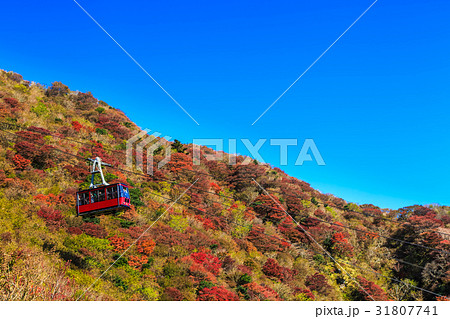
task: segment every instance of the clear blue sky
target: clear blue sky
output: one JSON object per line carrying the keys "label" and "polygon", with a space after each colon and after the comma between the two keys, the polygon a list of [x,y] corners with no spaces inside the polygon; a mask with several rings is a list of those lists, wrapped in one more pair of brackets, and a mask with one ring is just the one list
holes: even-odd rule
{"label": "clear blue sky", "polygon": [[[98,22],[177,99],[200,124],[199,127],[167,97],[72,0],[37,1],[4,1],[0,23],[0,68],[21,73],[26,79],[47,84],[60,80],[73,90],[92,91],[95,96],[122,110],[141,127],[161,132],[189,144],[193,138],[248,138],[255,143],[260,138],[313,138],[327,165],[320,167],[311,162],[297,168],[293,164],[300,148],[293,147],[288,166],[281,168],[289,174],[304,180],[320,190],[360,204],[373,203],[383,207],[396,208],[413,204],[437,203],[450,205],[450,143],[448,126],[450,122],[450,2],[446,0],[421,1],[379,0],[365,16],[255,125],[251,124],[373,1],[352,1],[144,1],[78,0]],[[260,152],[267,162],[279,167],[279,150],[267,143]],[[245,150],[238,147],[239,152],[246,154]]]}

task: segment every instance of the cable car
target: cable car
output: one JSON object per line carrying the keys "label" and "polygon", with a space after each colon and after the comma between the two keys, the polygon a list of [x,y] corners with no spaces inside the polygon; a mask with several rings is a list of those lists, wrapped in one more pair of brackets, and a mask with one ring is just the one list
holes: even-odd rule
{"label": "cable car", "polygon": [[[123,183],[109,184],[105,181],[102,170],[102,166],[112,166],[109,164],[103,163],[99,157],[94,158],[96,159],[87,159],[92,162],[90,189],[83,190],[76,192],[76,206],[77,216],[93,215],[119,212],[130,208],[130,196],[127,185]],[[94,180],[95,174],[99,174],[103,183],[95,185]]]}

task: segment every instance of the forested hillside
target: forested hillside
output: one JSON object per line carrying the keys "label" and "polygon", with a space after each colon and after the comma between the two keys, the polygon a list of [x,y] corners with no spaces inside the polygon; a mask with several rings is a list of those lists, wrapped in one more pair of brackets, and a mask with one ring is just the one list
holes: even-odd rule
{"label": "forested hillside", "polygon": [[[244,157],[237,157],[235,165],[229,165],[226,158],[222,161],[209,161],[203,158],[199,166],[193,164],[192,145],[166,141],[154,153],[156,162],[164,157],[166,150],[171,152],[171,161],[160,170],[155,165],[153,177],[125,167],[126,141],[141,130],[122,112],[97,99],[90,93],[75,92],[57,81],[48,87],[26,81],[14,72],[0,71],[0,300],[318,300],[444,300],[450,296],[450,229],[450,208],[443,206],[412,206],[397,210],[382,209],[370,204],[360,205],[314,190],[308,183],[289,176],[279,169],[253,162],[243,165]],[[89,166],[85,159],[97,156],[114,167],[105,167],[107,183],[124,182],[130,186],[132,209],[122,213],[87,217],[76,217],[75,192],[89,187]],[[213,150],[201,147],[203,154],[212,154]]]}

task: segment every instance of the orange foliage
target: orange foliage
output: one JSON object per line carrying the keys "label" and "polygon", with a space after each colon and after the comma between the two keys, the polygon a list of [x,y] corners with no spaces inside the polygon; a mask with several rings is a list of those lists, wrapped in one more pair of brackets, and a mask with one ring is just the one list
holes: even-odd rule
{"label": "orange foliage", "polygon": [[57,196],[51,193],[47,195],[41,194],[37,194],[39,195],[34,196],[34,199],[39,202],[41,202],[49,206],[54,206],[60,204],[61,204],[61,200],[60,196]]}
{"label": "orange foliage", "polygon": [[16,169],[23,170],[29,166],[31,162],[31,160],[26,159],[19,154],[16,154],[13,159],[14,164]]}
{"label": "orange foliage", "polygon": [[146,256],[138,255],[140,256],[135,255],[131,255],[128,259],[128,264],[132,267],[139,269],[142,269],[142,266],[148,262],[148,258]]}
{"label": "orange foliage", "polygon": [[137,247],[136,248],[139,253],[143,254],[148,256],[149,255],[152,253],[156,245],[154,241],[150,239],[144,239],[146,240],[142,240],[137,243]]}
{"label": "orange foliage", "polygon": [[129,247],[130,243],[124,238],[116,236],[118,235],[113,235],[115,236],[109,238],[109,240],[111,244],[114,248],[113,249],[114,252],[121,252]]}

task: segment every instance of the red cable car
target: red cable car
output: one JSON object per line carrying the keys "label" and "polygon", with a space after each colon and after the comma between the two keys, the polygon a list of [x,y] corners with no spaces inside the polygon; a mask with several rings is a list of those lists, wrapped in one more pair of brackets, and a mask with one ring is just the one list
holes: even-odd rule
{"label": "red cable car", "polygon": [[[130,197],[127,185],[123,183],[118,183],[110,185],[105,181],[102,170],[102,166],[111,166],[110,164],[102,163],[101,159],[98,156],[95,160],[89,159],[93,163],[91,173],[91,181],[90,188],[87,190],[78,191],[76,194],[76,206],[77,216],[81,216],[111,213],[122,211],[130,208]],[[95,174],[100,174],[102,184],[94,185],[94,178]]]}

